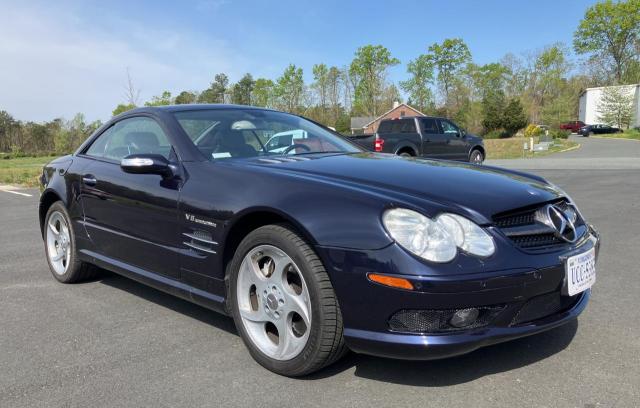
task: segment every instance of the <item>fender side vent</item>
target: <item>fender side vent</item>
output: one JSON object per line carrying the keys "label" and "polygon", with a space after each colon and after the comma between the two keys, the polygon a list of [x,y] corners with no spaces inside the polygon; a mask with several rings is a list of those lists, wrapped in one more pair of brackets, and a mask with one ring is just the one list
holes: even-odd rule
{"label": "fender side vent", "polygon": [[191,239],[182,243],[192,249],[197,251],[204,252],[210,254],[216,254],[216,251],[212,248],[214,248],[219,244],[213,240],[211,234],[208,232],[200,230],[195,230],[190,233],[182,233],[186,237]]}

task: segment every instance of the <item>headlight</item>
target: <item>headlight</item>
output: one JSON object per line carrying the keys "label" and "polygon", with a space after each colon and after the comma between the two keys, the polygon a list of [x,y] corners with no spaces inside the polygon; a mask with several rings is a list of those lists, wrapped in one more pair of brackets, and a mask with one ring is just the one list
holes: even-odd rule
{"label": "headlight", "polygon": [[406,209],[392,209],[386,211],[383,216],[383,223],[386,229],[397,243],[414,254],[429,261],[444,263],[450,261],[456,256],[457,250],[456,245],[452,237],[442,226],[426,217],[414,211]]}
{"label": "headlight", "polygon": [[414,254],[429,261],[442,263],[450,261],[455,258],[458,248],[473,255],[484,257],[492,255],[495,251],[495,246],[493,240],[482,228],[465,218],[454,214],[444,213],[432,220],[414,211],[406,209],[389,209],[383,215],[383,223],[388,232],[397,243]]}
{"label": "headlight", "polygon": [[436,219],[436,223],[440,224],[453,237],[457,247],[470,254],[482,257],[487,257],[491,255],[495,252],[495,245],[493,239],[480,227],[471,221],[458,215],[446,213],[439,215]]}

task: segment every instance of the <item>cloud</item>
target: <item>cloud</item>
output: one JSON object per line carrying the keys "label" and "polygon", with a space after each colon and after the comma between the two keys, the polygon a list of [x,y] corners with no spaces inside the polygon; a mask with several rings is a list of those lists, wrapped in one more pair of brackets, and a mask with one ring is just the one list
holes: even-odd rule
{"label": "cloud", "polygon": [[108,119],[114,106],[124,101],[124,85],[126,81],[126,67],[130,69],[136,87],[142,90],[141,98],[145,100],[165,90],[176,92],[187,89],[204,89],[216,72],[225,72],[233,77],[239,75],[235,68],[245,63],[233,54],[225,40],[213,40],[185,30],[175,31],[153,28],[140,21],[106,15],[100,17],[100,21],[73,10],[60,11],[56,5],[37,7],[19,6],[4,6],[0,18],[0,110],[6,110],[19,119],[40,121],[62,116],[70,118],[77,112],[84,112],[88,119]]}

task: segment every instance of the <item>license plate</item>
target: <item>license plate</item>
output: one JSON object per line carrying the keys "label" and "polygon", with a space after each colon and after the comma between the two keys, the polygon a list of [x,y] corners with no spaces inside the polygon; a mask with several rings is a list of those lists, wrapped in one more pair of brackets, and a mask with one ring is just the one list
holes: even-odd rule
{"label": "license plate", "polygon": [[570,257],[566,260],[565,267],[566,272],[567,294],[570,296],[580,293],[591,287],[595,282],[596,278],[595,261],[595,249],[592,249],[587,252]]}

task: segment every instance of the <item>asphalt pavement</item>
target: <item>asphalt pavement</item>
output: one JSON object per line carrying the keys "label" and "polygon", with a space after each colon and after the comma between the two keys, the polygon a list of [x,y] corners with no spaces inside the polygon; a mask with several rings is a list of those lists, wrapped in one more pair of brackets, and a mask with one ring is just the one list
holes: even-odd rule
{"label": "asphalt pavement", "polygon": [[581,149],[546,158],[505,162],[513,168],[529,168],[565,189],[578,203],[584,215],[600,229],[603,239],[592,300],[578,321],[536,336],[485,348],[465,356],[433,362],[406,362],[353,354],[310,378],[290,379],[272,374],[254,362],[246,351],[230,319],[122,277],[105,272],[95,281],[72,285],[60,285],[50,276],[37,223],[37,190],[16,190],[24,195],[0,191],[0,407],[200,407],[209,406],[295,407],[316,406],[351,407],[429,406],[440,407],[640,407],[640,287],[638,235],[640,231],[640,173],[635,166],[640,159],[640,142],[587,139]]}
{"label": "asphalt pavement", "polygon": [[557,169],[590,170],[622,170],[629,169],[640,170],[640,144],[637,140],[625,139],[616,139],[592,137],[586,137],[571,135],[570,139],[580,144],[579,148],[562,153],[525,159],[510,159],[486,160],[486,164],[526,170],[553,170]]}

